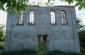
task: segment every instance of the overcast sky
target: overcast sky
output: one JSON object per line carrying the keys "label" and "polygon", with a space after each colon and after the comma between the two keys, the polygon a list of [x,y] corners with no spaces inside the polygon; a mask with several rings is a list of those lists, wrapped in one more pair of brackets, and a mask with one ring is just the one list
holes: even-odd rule
{"label": "overcast sky", "polygon": [[[85,9],[79,10],[78,9],[76,6],[76,16],[81,18],[83,24],[85,25]],[[5,24],[6,25],[7,13],[3,11],[0,11],[0,24]],[[51,3],[54,3],[54,6],[58,6],[59,4],[59,6],[64,5],[68,5],[68,3],[62,2],[60,0],[56,0],[53,2],[52,0]],[[43,4],[49,0],[29,0],[30,2],[31,3],[36,2],[34,3],[38,4],[38,2],[42,2]],[[73,5],[72,3],[71,5]]]}

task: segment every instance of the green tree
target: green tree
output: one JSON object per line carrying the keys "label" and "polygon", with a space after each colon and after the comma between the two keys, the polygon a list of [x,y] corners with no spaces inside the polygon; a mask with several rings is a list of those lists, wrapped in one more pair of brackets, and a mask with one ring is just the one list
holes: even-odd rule
{"label": "green tree", "polygon": [[79,31],[79,36],[81,49],[85,49],[85,30],[81,30],[83,31]]}
{"label": "green tree", "polygon": [[80,22],[83,22],[79,19],[77,20],[78,26],[78,30],[80,42],[80,45],[81,49],[85,49],[85,30],[83,30],[81,29],[85,26]]}
{"label": "green tree", "polygon": [[85,10],[85,0],[65,0],[65,2],[68,2],[70,4],[74,2],[75,1],[76,2],[75,6],[79,6],[79,10],[80,9],[84,8]]}
{"label": "green tree", "polygon": [[4,29],[5,25],[1,24],[0,25],[0,40],[3,40],[4,38]]}
{"label": "green tree", "polygon": [[[85,10],[85,0],[60,0],[63,1],[68,2],[70,4],[74,2],[76,2],[75,6],[79,6],[79,10],[80,9],[84,8]],[[49,3],[51,0],[48,0]],[[52,0],[54,1],[56,0]]]}
{"label": "green tree", "polygon": [[78,18],[77,17],[78,29],[79,33],[84,25],[80,22],[83,22]]}
{"label": "green tree", "polygon": [[[21,14],[26,11],[27,11],[27,10],[29,6],[28,4],[29,0],[0,0],[0,10],[2,10],[6,11],[10,14]],[[61,0],[67,2],[70,4],[74,2],[78,2],[74,5],[79,6],[79,9],[85,8],[85,0]],[[49,3],[51,0],[48,0]],[[53,0],[53,1],[54,1],[55,0]]]}
{"label": "green tree", "polygon": [[22,14],[24,12],[28,9],[28,2],[30,1],[26,0],[0,0],[0,9],[6,11],[10,14]]}

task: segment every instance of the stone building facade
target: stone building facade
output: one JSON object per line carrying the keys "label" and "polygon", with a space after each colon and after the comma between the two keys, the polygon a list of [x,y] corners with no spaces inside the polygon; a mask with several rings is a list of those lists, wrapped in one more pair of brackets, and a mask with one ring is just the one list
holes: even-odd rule
{"label": "stone building facade", "polygon": [[72,52],[79,53],[80,51],[79,40],[77,28],[77,22],[76,18],[75,7],[73,6],[61,6],[47,7],[31,6],[26,13],[24,13],[22,17],[18,17],[17,15],[8,15],[7,19],[6,32],[5,44],[4,49],[6,51],[15,51],[25,49],[30,49],[38,51],[38,46],[39,42],[38,39],[42,39],[40,38],[42,36],[43,39],[44,36],[46,43],[46,47],[47,51],[54,51],[56,50],[66,52]]}

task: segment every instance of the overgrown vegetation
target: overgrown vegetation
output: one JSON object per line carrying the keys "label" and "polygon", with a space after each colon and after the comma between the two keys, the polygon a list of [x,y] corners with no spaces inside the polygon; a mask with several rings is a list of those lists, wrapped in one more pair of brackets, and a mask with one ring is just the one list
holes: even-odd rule
{"label": "overgrown vegetation", "polygon": [[4,29],[5,25],[1,24],[0,25],[0,41],[3,41],[4,39]]}
{"label": "overgrown vegetation", "polygon": [[0,50],[3,50],[4,46],[4,41],[0,41]]}
{"label": "overgrown vegetation", "polygon": [[79,36],[81,49],[85,49],[85,30],[81,30],[83,31],[79,31]]}
{"label": "overgrown vegetation", "polygon": [[42,42],[44,43],[39,43],[38,47],[39,45],[39,50],[38,48],[39,52],[43,53],[44,52],[45,54],[46,50],[46,42]]}
{"label": "overgrown vegetation", "polygon": [[27,50],[23,50],[23,51],[11,52],[6,52],[0,51],[0,55],[85,55],[85,53],[82,53],[85,52],[85,50],[81,50],[84,51],[81,53],[66,53],[58,51],[47,52],[43,53],[32,51]]}
{"label": "overgrown vegetation", "polygon": [[85,49],[85,30],[81,30],[83,29],[81,28],[85,26],[80,22],[83,22],[79,19],[77,20],[78,26],[78,32],[79,36],[80,44],[81,49]]}
{"label": "overgrown vegetation", "polygon": [[4,27],[6,27],[2,24],[0,24],[0,50],[3,50],[4,46]]}

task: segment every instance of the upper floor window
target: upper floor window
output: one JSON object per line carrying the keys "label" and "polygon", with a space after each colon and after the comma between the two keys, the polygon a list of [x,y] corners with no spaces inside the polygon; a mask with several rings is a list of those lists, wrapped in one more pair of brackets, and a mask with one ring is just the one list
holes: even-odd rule
{"label": "upper floor window", "polygon": [[30,20],[29,20],[31,24],[34,24],[34,11],[30,11]]}
{"label": "upper floor window", "polygon": [[19,16],[18,17],[18,24],[23,24],[23,15]]}
{"label": "upper floor window", "polygon": [[63,9],[61,12],[62,20],[62,24],[67,24],[66,15],[66,13]]}
{"label": "upper floor window", "polygon": [[53,11],[51,11],[51,24],[55,24],[55,12]]}

